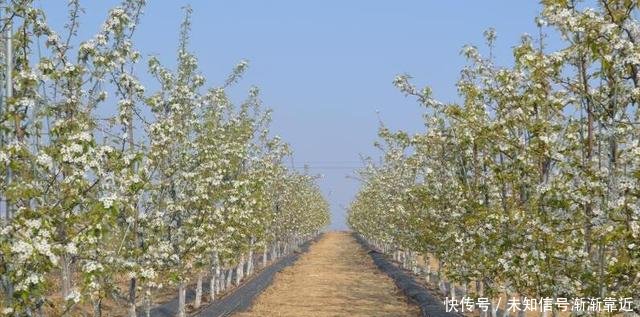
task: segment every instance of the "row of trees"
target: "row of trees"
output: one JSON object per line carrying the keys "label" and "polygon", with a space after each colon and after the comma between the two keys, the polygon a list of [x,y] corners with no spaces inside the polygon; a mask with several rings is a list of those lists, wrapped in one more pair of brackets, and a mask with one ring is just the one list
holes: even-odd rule
{"label": "row of trees", "polygon": [[328,223],[328,206],[312,176],[287,169],[282,160],[292,154],[284,141],[269,134],[270,113],[262,106],[257,88],[252,88],[244,102],[235,105],[227,95],[228,88],[238,82],[248,65],[241,61],[222,84],[207,89],[194,55],[189,52],[190,8],[182,25],[176,69],[172,71],[151,56],[146,73],[157,80],[157,91],[149,92],[139,78],[141,54],[134,47],[132,37],[146,1],[126,0],[110,11],[100,31],[93,38],[75,45],[82,9],[78,0],[69,0],[69,18],[62,36],[48,26],[44,13],[30,0],[3,1],[1,72],[4,83],[2,90],[0,163],[3,222],[0,234],[0,273],[3,288],[1,313],[8,316],[101,314],[106,302],[128,307],[128,316],[135,316],[143,298],[148,312],[154,290],[170,284],[179,289],[180,315],[185,315],[185,288],[195,278],[198,292],[195,307],[201,304],[203,277],[211,277],[211,299],[235,277],[236,283],[254,270],[254,253],[261,251],[264,266],[270,253],[272,259],[313,236]]}
{"label": "row of trees", "polygon": [[[462,51],[468,62],[457,85],[461,102],[448,104],[433,100],[429,88],[419,89],[412,85],[408,75],[397,76],[394,83],[404,94],[414,96],[425,109],[425,132],[414,135],[380,128],[382,158],[380,165],[372,162],[359,173],[364,185],[349,209],[349,225],[369,240],[387,250],[404,252],[410,260],[416,253],[439,260],[439,273],[465,290],[472,284],[476,295],[495,297],[502,294],[534,297],[593,297],[634,298],[636,310],[640,309],[640,120],[638,111],[640,96],[640,24],[637,20],[639,2],[602,0],[593,8],[578,1],[544,0],[541,16],[536,21],[541,33],[534,38],[526,34],[513,50],[513,67],[499,67],[494,64],[492,54],[496,36],[493,30],[485,32],[489,56],[482,56],[477,47],[467,46]],[[547,29],[562,39],[563,47],[552,51],[544,46]]]}

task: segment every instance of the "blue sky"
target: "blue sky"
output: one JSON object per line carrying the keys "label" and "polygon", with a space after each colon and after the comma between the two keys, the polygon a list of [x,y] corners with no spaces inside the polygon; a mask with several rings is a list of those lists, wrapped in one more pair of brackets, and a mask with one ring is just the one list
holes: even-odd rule
{"label": "blue sky", "polygon": [[[191,49],[199,58],[201,69],[211,84],[220,84],[235,64],[242,59],[250,60],[250,68],[242,82],[233,89],[233,95],[241,97],[251,84],[260,87],[264,103],[274,110],[273,131],[289,142],[295,152],[293,163],[297,169],[308,163],[313,173],[322,174],[321,186],[332,207],[332,229],[345,229],[344,210],[361,184],[344,176],[354,174],[354,168],[360,166],[360,156],[378,156],[373,147],[380,119],[390,128],[416,132],[422,130],[421,109],[413,99],[404,97],[391,83],[396,74],[407,73],[414,77],[417,84],[431,86],[436,97],[443,101],[457,101],[455,84],[465,60],[459,53],[464,44],[483,45],[482,31],[490,27],[496,28],[498,39],[495,53],[498,64],[510,65],[512,48],[524,33],[537,34],[534,19],[541,9],[537,1],[494,0],[490,1],[348,0],[299,1],[291,0],[239,0],[231,1],[209,0],[149,0],[135,38],[136,46],[144,56],[155,55],[170,66],[174,62],[183,5],[191,4],[193,11]],[[81,20],[80,40],[88,38],[98,29],[109,8],[117,5],[118,1],[109,0],[93,1],[86,0],[81,3],[86,11]],[[65,22],[67,0],[39,0],[39,5],[46,10],[51,24],[59,30]],[[151,79],[141,74],[145,83],[154,83]]]}

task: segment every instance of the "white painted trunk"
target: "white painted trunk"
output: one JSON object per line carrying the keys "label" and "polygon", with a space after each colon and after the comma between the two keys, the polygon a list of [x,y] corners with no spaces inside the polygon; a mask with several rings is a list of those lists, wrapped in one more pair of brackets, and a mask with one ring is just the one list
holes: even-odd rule
{"label": "white painted trunk", "polygon": [[136,317],[137,315],[136,308],[135,304],[128,303],[128,316],[131,317]]}
{"label": "white painted trunk", "polygon": [[405,269],[410,269],[410,253],[407,251],[405,251],[404,254],[403,265]]}
{"label": "white painted trunk", "polygon": [[402,268],[407,269],[408,267],[408,257],[407,252],[403,250],[401,254],[402,254]]}
{"label": "white painted trunk", "polygon": [[254,257],[254,253],[252,248],[249,252],[248,256],[247,265],[247,276],[249,276],[253,274],[254,267],[253,265]]}
{"label": "white painted trunk", "polygon": [[426,278],[425,278],[427,283],[430,283],[431,281],[431,264],[430,266],[428,258],[425,257],[427,263],[426,264]]}
{"label": "white painted trunk", "polygon": [[403,268],[408,269],[409,269],[409,261],[410,257],[407,251],[403,251]]}
{"label": "white painted trunk", "polygon": [[225,272],[223,269],[220,273],[220,274],[217,279],[218,284],[217,293],[215,294],[218,294],[223,291],[225,290]]}
{"label": "white painted trunk", "polygon": [[499,302],[493,299],[491,301],[491,310],[490,308],[491,313],[491,317],[497,317],[497,313],[499,308],[498,303]]}
{"label": "white painted trunk", "polygon": [[232,269],[227,269],[226,272],[226,281],[225,290],[230,288],[231,287],[232,277]]}
{"label": "white painted trunk", "polygon": [[442,294],[446,296],[447,295],[447,291],[446,284],[441,278],[438,284],[440,290]]}
{"label": "white painted trunk", "polygon": [[419,268],[417,264],[417,254],[416,252],[412,252],[411,262],[412,270],[414,274],[418,274],[419,272]]}
{"label": "white painted trunk", "polygon": [[[476,293],[477,293],[479,298],[483,298],[484,297],[484,293],[483,284],[479,279],[477,282],[476,280]],[[483,310],[478,307],[480,317],[487,317],[488,314],[489,313]]]}
{"label": "white painted trunk", "polygon": [[411,251],[407,251],[403,254],[405,254],[404,261],[404,266],[407,270],[411,271]]}
{"label": "white painted trunk", "polygon": [[425,255],[424,257],[425,267],[425,272],[427,283],[431,283],[431,262],[429,261],[429,257]]}
{"label": "white painted trunk", "polygon": [[211,303],[212,302],[215,300],[217,291],[216,276],[215,274],[212,274],[210,280],[210,287],[209,294]]}
{"label": "white painted trunk", "polygon": [[[4,305],[6,305],[6,307],[10,307],[12,305],[14,292],[13,291],[13,285],[8,275],[4,274],[3,273],[2,280],[2,285],[4,289],[4,293],[2,295],[4,296],[3,301]],[[8,214],[7,217],[9,217]]]}
{"label": "white painted trunk", "polygon": [[219,272],[219,259],[218,252],[214,251],[212,255],[211,264],[212,264],[211,277],[210,276],[209,291],[210,300],[212,303],[215,299],[215,295],[217,294],[219,286],[217,284]]}
{"label": "white painted trunk", "polygon": [[524,304],[524,296],[520,295],[520,301],[519,305],[520,309],[518,312],[517,316],[520,317],[525,317],[526,313],[524,310],[525,309]]}
{"label": "white painted trunk", "polygon": [[240,259],[240,260],[236,267],[236,272],[235,285],[238,286],[244,277],[244,257],[243,255]]}
{"label": "white painted trunk", "polygon": [[70,263],[68,255],[64,254],[61,258],[61,267],[61,277],[62,297],[66,299],[68,295],[69,296],[71,290]]}
{"label": "white painted trunk", "polygon": [[202,274],[198,274],[197,278],[196,291],[194,303],[194,307],[197,309],[198,307],[199,309],[201,305],[202,293]]}
{"label": "white painted trunk", "polygon": [[186,317],[186,287],[184,281],[181,281],[178,288],[178,300],[179,298],[177,316],[180,317]]}
{"label": "white painted trunk", "polygon": [[[42,303],[37,309],[36,307],[35,316],[38,317],[45,317],[43,306],[44,303]],[[44,299],[39,299],[42,301],[44,301]],[[101,311],[98,312],[101,314]]]}
{"label": "white painted trunk", "polygon": [[505,293],[505,309],[503,311],[502,317],[509,317],[510,315],[510,313],[508,309],[506,309],[507,307],[506,305],[509,298],[510,298],[508,293]]}
{"label": "white painted trunk", "polygon": [[248,254],[247,264],[246,275],[249,276],[253,274],[254,264],[253,266],[254,256],[254,248],[255,238],[253,237],[251,237],[250,244],[250,246]]}
{"label": "white painted trunk", "polygon": [[227,285],[226,279],[227,281],[227,270],[225,269],[221,271],[221,274],[219,278],[220,287],[220,291],[225,291],[227,286],[226,283]]}
{"label": "white painted trunk", "polygon": [[151,317],[151,308],[152,304],[151,295],[151,290],[149,286],[145,286],[144,304],[145,316],[147,317]]}
{"label": "white painted trunk", "polygon": [[[102,300],[98,299],[93,302],[93,312],[94,310],[93,316],[96,317],[100,317],[102,316],[101,311],[101,301]],[[39,316],[43,316],[42,309],[40,308],[38,308],[36,312],[36,315]]]}
{"label": "white painted trunk", "polygon": [[216,295],[219,294],[222,288],[222,286],[220,266],[216,266],[214,274],[215,283],[216,287],[215,288],[215,293]]}
{"label": "white painted trunk", "polygon": [[443,264],[440,260],[438,263],[437,276],[436,278],[438,283],[439,288],[444,296],[445,295],[447,294],[446,290],[446,286],[444,282],[444,278],[442,276],[442,270]]}
{"label": "white painted trunk", "polygon": [[267,266],[268,256],[268,252],[266,246],[263,252],[262,265],[263,269],[264,268]]}
{"label": "white painted trunk", "polygon": [[[62,259],[61,276],[61,286],[62,290],[63,298],[67,298],[70,295],[73,283],[72,284],[71,261],[69,254],[64,253],[61,258]],[[70,316],[69,313],[70,309],[68,309],[61,315],[64,317]],[[10,290],[9,293],[13,294],[13,290]]]}

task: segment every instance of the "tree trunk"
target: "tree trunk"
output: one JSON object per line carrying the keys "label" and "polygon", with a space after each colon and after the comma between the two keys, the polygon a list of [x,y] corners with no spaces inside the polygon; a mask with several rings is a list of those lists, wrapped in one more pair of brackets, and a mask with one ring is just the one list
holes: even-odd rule
{"label": "tree trunk", "polygon": [[236,267],[235,285],[238,286],[244,277],[244,256],[242,256],[241,255],[240,260]]}
{"label": "tree trunk", "polygon": [[[479,279],[477,282],[476,280],[476,290],[478,298],[482,298],[484,297],[484,293],[483,284]],[[479,313],[480,317],[487,317],[487,312],[479,308]]]}
{"label": "tree trunk", "polygon": [[196,291],[194,303],[194,307],[197,309],[200,308],[201,304],[202,294],[202,282],[203,278],[201,272],[197,277]]}
{"label": "tree trunk", "polygon": [[498,304],[496,300],[492,299],[491,302],[491,317],[497,317],[498,310],[499,308]]}
{"label": "tree trunk", "polygon": [[215,289],[215,293],[216,295],[220,293],[222,287],[221,276],[221,272],[219,264],[218,266],[216,266],[214,274],[216,286]]}
{"label": "tree trunk", "polygon": [[416,252],[412,251],[411,254],[411,269],[414,274],[418,274],[419,272],[417,264],[417,256]]}
{"label": "tree trunk", "polygon": [[[7,273],[3,277],[4,301],[5,307],[11,307],[13,303],[13,285]],[[5,267],[9,265],[8,263],[4,263]]]}
{"label": "tree trunk", "polygon": [[404,268],[408,270],[410,270],[411,269],[410,264],[411,256],[410,251],[404,251],[403,253],[404,259],[403,259],[404,264]]}
{"label": "tree trunk", "polygon": [[428,285],[431,281],[431,267],[429,259],[427,256],[424,257],[426,269],[426,274],[425,279]]}
{"label": "tree trunk", "polygon": [[225,289],[226,289],[230,288],[232,280],[232,274],[233,270],[231,268],[226,270],[226,282]]}
{"label": "tree trunk", "polygon": [[262,265],[263,269],[264,268],[267,266],[268,256],[268,252],[266,246],[263,252]]}
{"label": "tree trunk", "polygon": [[253,267],[254,253],[252,248],[249,252],[248,256],[247,265],[247,276],[249,276],[253,274]]}
{"label": "tree trunk", "polygon": [[444,280],[442,276],[442,267],[443,265],[441,261],[439,261],[438,264],[437,276],[437,280],[439,288],[443,294],[444,295],[446,295],[446,286],[443,280]]}
{"label": "tree trunk", "polygon": [[526,298],[522,295],[520,295],[520,304],[519,302],[520,310],[518,312],[517,316],[520,317],[524,317],[526,316],[526,312],[523,310],[525,309],[524,304],[524,298]]}
{"label": "tree trunk", "polygon": [[218,286],[216,294],[219,294],[225,290],[225,277],[226,277],[224,269],[221,269],[220,274],[217,278]]}
{"label": "tree trunk", "polygon": [[219,261],[218,252],[214,251],[212,255],[212,265],[210,283],[210,298],[211,302],[213,302],[218,291],[218,286],[217,282],[219,274]]}
{"label": "tree trunk", "polygon": [[509,294],[507,293],[505,293],[505,309],[503,311],[502,317],[509,317],[510,315],[510,313],[507,306],[507,302],[509,299]]}
{"label": "tree trunk", "polygon": [[71,290],[70,264],[69,257],[66,253],[62,255],[61,260],[62,267],[61,268],[61,279],[62,295],[65,300],[69,295]]}
{"label": "tree trunk", "polygon": [[210,291],[209,289],[210,302],[214,302],[215,298],[216,298],[217,288],[216,276],[215,273],[213,273],[211,274],[210,283]]}
{"label": "tree trunk", "polygon": [[[97,298],[93,303],[93,313],[94,317],[100,317],[102,316],[101,311],[101,298]],[[40,312],[41,314],[41,309],[38,309]]]}
{"label": "tree trunk", "polygon": [[221,292],[225,291],[226,287],[226,270],[224,269],[222,269],[219,276],[218,277],[219,288],[217,289],[219,290],[218,294]]}
{"label": "tree trunk", "polygon": [[186,317],[186,287],[184,281],[181,281],[178,288],[178,295],[179,299],[178,304],[178,309],[177,316],[180,317]]}
{"label": "tree trunk", "polygon": [[250,248],[248,254],[247,266],[247,270],[246,275],[249,276],[253,274],[253,268],[254,252],[253,247],[254,249],[255,238],[251,237],[250,244]]}
{"label": "tree trunk", "polygon": [[136,278],[131,278],[130,280],[128,301],[127,306],[128,304],[128,316],[131,317],[137,317],[136,306]]}
{"label": "tree trunk", "polygon": [[151,308],[152,304],[151,293],[151,289],[149,285],[146,285],[145,288],[144,300],[144,304],[145,316],[147,317],[151,317]]}

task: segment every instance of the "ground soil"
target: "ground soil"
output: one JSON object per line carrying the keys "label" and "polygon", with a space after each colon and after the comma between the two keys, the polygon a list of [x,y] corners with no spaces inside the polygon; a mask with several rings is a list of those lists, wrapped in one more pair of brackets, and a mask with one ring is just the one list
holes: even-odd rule
{"label": "ground soil", "polygon": [[380,317],[419,316],[419,307],[407,302],[406,298],[399,290],[388,276],[378,270],[362,246],[356,242],[350,233],[342,232],[330,232],[325,234],[321,240],[311,246],[309,251],[302,256],[293,266],[287,268],[275,276],[273,284],[262,293],[256,300],[250,311],[237,314],[233,317],[242,317],[307,316],[311,317],[328,316],[348,316],[353,317],[376,316]]}

